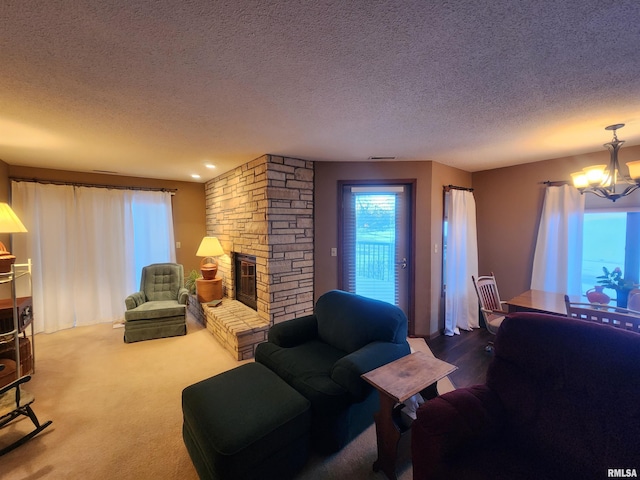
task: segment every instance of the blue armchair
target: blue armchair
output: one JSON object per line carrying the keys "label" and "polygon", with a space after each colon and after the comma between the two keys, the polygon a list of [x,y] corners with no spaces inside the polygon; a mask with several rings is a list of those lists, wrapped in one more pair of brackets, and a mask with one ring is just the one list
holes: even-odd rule
{"label": "blue armchair", "polygon": [[126,307],[124,341],[128,343],[145,340],[182,335],[186,335],[186,305],[188,297],[188,291],[184,286],[184,273],[182,265],[171,263],[160,263],[143,267],[142,271],[140,291],[128,296],[125,300]]}
{"label": "blue armchair", "polygon": [[399,308],[388,303],[341,291],[335,290],[324,294],[318,300],[313,314],[277,324],[270,329],[267,342],[257,345],[255,359],[269,368],[310,401],[312,414],[311,436],[317,449],[324,452],[338,451],[374,422],[373,414],[379,410],[378,392],[361,378],[362,374],[411,353],[407,340],[407,318]]}

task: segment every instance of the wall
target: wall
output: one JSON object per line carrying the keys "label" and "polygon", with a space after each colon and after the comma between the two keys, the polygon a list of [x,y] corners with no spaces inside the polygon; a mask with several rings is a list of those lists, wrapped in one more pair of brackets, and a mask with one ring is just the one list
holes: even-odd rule
{"label": "wall", "polygon": [[[577,171],[588,165],[609,163],[609,153],[605,150],[588,154],[562,158],[473,173],[472,180],[477,208],[479,263],[479,274],[486,274],[492,271],[496,274],[502,300],[507,300],[530,288],[532,266],[539,221],[544,197],[545,185],[541,182],[570,180],[570,173]],[[640,146],[620,149],[619,159],[623,163],[640,158]],[[640,191],[624,199],[640,207]],[[622,199],[614,204],[608,200],[597,202],[611,207],[621,205]],[[597,197],[586,193],[585,200],[590,206]]]}
{"label": "wall", "polygon": [[[194,269],[199,270],[199,259],[195,254],[202,238],[205,234],[205,191],[204,184],[197,183],[99,174],[35,168],[18,166],[8,166],[7,177],[3,176],[2,162],[0,165],[0,178],[13,177],[63,182],[150,188],[164,188],[177,190],[172,200],[175,241],[181,243],[181,248],[176,249],[176,261],[184,266],[185,274]],[[0,182],[1,187],[5,182]],[[3,194],[0,188],[0,196]]]}
{"label": "wall", "polygon": [[415,254],[414,314],[410,334],[418,336],[434,336],[442,327],[441,312],[439,306],[442,258],[441,254],[443,199],[441,186],[451,184],[470,186],[471,174],[433,162],[316,162],[315,171],[315,252],[316,258],[314,295],[316,300],[321,294],[338,286],[338,257],[330,257],[330,248],[338,246],[338,197],[338,181],[365,180],[416,180],[416,196],[415,229],[416,237]]}
{"label": "wall", "polygon": [[265,155],[209,181],[206,185],[207,235],[218,237],[227,255],[219,258],[219,273],[223,278],[226,295],[234,299],[234,273],[232,269],[232,253],[241,253],[256,256],[258,314],[272,324],[293,318],[313,310],[313,279],[314,263],[313,240],[313,222],[314,202],[313,193],[314,163],[307,161],[270,155]]}

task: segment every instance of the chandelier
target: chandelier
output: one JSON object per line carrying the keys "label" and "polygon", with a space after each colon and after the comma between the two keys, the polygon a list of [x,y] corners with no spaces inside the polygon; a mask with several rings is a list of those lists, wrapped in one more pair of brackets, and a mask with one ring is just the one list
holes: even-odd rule
{"label": "chandelier", "polygon": [[605,130],[613,131],[613,140],[603,145],[610,151],[610,161],[608,165],[595,165],[585,168],[581,171],[577,172],[571,174],[574,186],[582,193],[592,193],[600,197],[609,199],[614,202],[618,199],[631,193],[640,187],[640,161],[627,162],[627,166],[629,171],[629,175],[623,174],[620,170],[620,166],[618,160],[618,151],[624,142],[624,140],[618,140],[616,131],[624,126],[624,124],[616,124],[605,127]]}

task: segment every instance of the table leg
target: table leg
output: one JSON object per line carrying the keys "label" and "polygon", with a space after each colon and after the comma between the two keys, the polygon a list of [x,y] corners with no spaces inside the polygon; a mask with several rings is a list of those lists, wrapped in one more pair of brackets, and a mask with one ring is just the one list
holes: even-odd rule
{"label": "table leg", "polygon": [[374,471],[382,470],[390,480],[397,480],[395,469],[398,443],[401,437],[401,433],[393,418],[395,400],[380,391],[380,409],[374,416],[376,427],[377,445],[378,457],[373,466]]}
{"label": "table leg", "polygon": [[430,400],[438,396],[439,394],[437,388],[437,382],[436,382],[427,387],[423,390],[420,393],[424,400]]}

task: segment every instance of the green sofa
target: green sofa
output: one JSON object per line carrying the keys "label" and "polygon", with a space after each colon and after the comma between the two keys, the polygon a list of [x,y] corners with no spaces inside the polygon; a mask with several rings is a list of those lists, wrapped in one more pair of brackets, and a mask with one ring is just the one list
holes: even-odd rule
{"label": "green sofa", "polygon": [[410,350],[407,340],[407,318],[401,309],[388,303],[337,290],[333,290],[322,295],[317,301],[313,314],[277,324],[270,329],[267,342],[258,345],[255,354],[255,360],[269,368],[310,401],[312,418],[311,429],[311,439],[316,449],[326,453],[338,451],[374,422],[374,414],[379,408],[378,392],[361,378],[362,374],[409,354]]}
{"label": "green sofa", "polygon": [[182,335],[186,335],[186,305],[188,297],[188,291],[184,286],[184,273],[182,265],[173,263],[157,263],[142,268],[140,291],[128,296],[125,300],[125,324],[124,339],[125,343]]}

